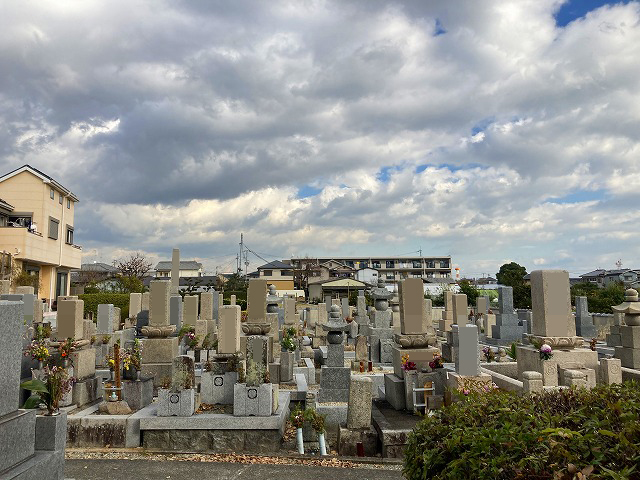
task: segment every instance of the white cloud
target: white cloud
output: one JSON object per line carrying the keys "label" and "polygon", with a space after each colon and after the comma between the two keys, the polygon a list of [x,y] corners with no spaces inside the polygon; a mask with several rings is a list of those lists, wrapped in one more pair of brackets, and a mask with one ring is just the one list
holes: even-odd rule
{"label": "white cloud", "polygon": [[[0,80],[0,166],[7,171],[26,162],[50,173],[79,195],[76,237],[101,255],[140,249],[163,257],[175,246],[213,266],[236,250],[241,231],[254,250],[275,254],[394,254],[421,248],[425,254],[451,254],[466,273],[494,273],[505,257],[527,265],[589,271],[595,262],[623,256],[626,264],[640,263],[635,206],[640,199],[637,161],[639,148],[640,8],[637,2],[602,7],[560,29],[552,16],[562,2],[555,0],[469,2],[445,0],[436,2],[281,2],[217,5],[193,2],[56,2],[33,9],[29,2],[10,2],[0,20],[0,60],[6,73]],[[318,195],[299,200],[296,194],[305,184],[322,190]],[[436,18],[447,32],[434,37]]]}

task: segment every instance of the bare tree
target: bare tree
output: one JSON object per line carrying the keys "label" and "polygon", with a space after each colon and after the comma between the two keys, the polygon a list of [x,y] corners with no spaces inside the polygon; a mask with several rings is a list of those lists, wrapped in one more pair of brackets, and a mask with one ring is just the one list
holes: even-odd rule
{"label": "bare tree", "polygon": [[113,264],[121,273],[124,277],[135,277],[142,280],[150,270],[153,263],[146,258],[143,254],[136,252],[135,254],[131,254],[127,257],[120,259],[114,260]]}

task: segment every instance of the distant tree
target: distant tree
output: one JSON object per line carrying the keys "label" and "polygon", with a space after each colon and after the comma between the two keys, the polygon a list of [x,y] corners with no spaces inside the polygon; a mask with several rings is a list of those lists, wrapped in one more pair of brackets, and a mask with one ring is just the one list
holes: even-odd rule
{"label": "distant tree", "polygon": [[523,277],[527,274],[526,268],[514,262],[503,264],[496,276],[499,284],[512,287],[513,289],[514,308],[531,308],[531,290],[530,286],[526,285]]}
{"label": "distant tree", "polygon": [[142,280],[151,269],[152,263],[147,257],[137,251],[136,253],[124,258],[114,260],[113,264],[119,271],[123,277],[135,277]]}
{"label": "distant tree", "polygon": [[477,287],[471,284],[468,280],[464,279],[459,282],[458,285],[460,289],[460,293],[467,295],[468,304],[471,306],[475,306],[477,297],[480,296],[480,292]]}
{"label": "distant tree", "polygon": [[112,291],[116,293],[142,293],[146,290],[142,281],[142,280],[135,276],[119,276],[115,281]]}
{"label": "distant tree", "polygon": [[246,291],[248,287],[248,283],[245,278],[237,273],[233,273],[227,280],[224,284],[224,291]]}
{"label": "distant tree", "polygon": [[571,294],[572,304],[575,305],[575,296],[583,296],[587,297],[589,311],[593,313],[612,313],[611,306],[621,304],[624,300],[624,294],[625,288],[621,282],[609,284],[606,288],[601,288],[594,284],[587,282],[583,282],[571,286]]}

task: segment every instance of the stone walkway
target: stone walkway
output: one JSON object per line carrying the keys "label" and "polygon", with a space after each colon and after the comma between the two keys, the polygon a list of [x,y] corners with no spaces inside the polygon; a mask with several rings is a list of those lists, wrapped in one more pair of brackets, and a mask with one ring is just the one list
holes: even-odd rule
{"label": "stone walkway", "polygon": [[133,460],[67,460],[65,466],[65,478],[77,480],[111,480],[115,478],[128,478],[141,480],[172,479],[205,479],[209,480],[226,479],[241,479],[310,478],[317,480],[333,480],[337,477],[346,480],[381,480],[402,479],[401,467],[396,465],[386,465],[382,468],[377,468],[373,465],[357,465],[357,468],[344,468],[298,465],[266,464],[247,464],[218,462]]}

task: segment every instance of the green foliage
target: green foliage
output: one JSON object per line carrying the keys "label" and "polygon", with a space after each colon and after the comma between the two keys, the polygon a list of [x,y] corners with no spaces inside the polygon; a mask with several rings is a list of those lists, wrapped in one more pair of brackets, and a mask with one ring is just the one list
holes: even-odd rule
{"label": "green foliage", "polygon": [[468,304],[471,306],[475,306],[477,297],[480,296],[481,293],[476,286],[472,285],[469,281],[465,279],[466,280],[461,280],[458,284],[461,294],[466,294],[467,296]]}
{"label": "green foliage", "polygon": [[86,293],[78,296],[78,298],[84,301],[84,311],[85,317],[89,312],[93,313],[94,318],[97,318],[97,309],[99,304],[111,304],[121,309],[121,318],[128,318],[129,310],[129,293]]}
{"label": "green foliage", "polygon": [[517,358],[517,351],[516,346],[517,348],[517,342],[513,342],[507,350],[506,348],[506,354],[514,360],[518,359]]}
{"label": "green foliage", "polygon": [[513,287],[513,300],[515,308],[531,308],[531,290],[530,286],[526,285],[523,277],[527,274],[526,268],[514,262],[502,265],[499,271],[496,275],[499,284]]}
{"label": "green foliage", "polygon": [[12,282],[14,286],[30,286],[34,287],[34,289],[38,290],[40,286],[40,280],[39,275],[32,275],[27,272],[23,270],[19,273],[13,277]]}
{"label": "green foliage", "polygon": [[245,278],[240,275],[236,273],[230,276],[224,284],[224,288],[225,292],[229,291],[235,293],[237,296],[239,291],[244,293],[243,298],[246,299],[246,294],[248,287],[248,283]]}
{"label": "green foliage", "polygon": [[624,384],[599,386],[591,390],[581,389],[554,390],[530,396],[520,396],[510,392],[497,391],[481,394],[471,393],[461,401],[443,409],[421,421],[410,435],[405,454],[404,475],[409,479],[557,479],[585,478],[573,475],[594,469],[589,478],[638,478],[640,461],[640,384],[628,382]]}
{"label": "green foliage", "polygon": [[241,290],[226,290],[228,284],[225,284],[225,290],[222,294],[226,304],[230,304],[231,295],[236,295],[236,305],[240,305],[242,311],[247,309],[247,289]]}
{"label": "green foliage", "polygon": [[589,311],[593,313],[612,313],[611,306],[621,304],[624,300],[624,293],[625,289],[622,283],[613,283],[604,288],[601,288],[594,284],[587,282],[575,284],[571,288],[571,294],[572,304],[575,305],[575,296],[587,296]]}

